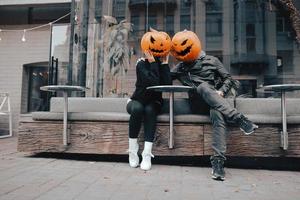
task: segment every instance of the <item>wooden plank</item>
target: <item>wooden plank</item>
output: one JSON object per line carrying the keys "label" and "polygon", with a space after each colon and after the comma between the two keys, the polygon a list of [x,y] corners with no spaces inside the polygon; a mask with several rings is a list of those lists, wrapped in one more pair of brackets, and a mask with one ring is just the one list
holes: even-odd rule
{"label": "wooden plank", "polygon": [[56,121],[34,121],[32,122],[21,122],[19,127],[18,140],[18,151],[31,152],[61,152],[65,151],[65,149],[62,142],[63,138],[62,134],[63,128],[62,122]]}
{"label": "wooden plank", "polygon": [[300,125],[288,124],[287,128],[288,132],[288,138],[289,142],[288,151],[286,152],[287,156],[296,157],[300,157]]}
{"label": "wooden plank", "polygon": [[[68,150],[68,152],[85,153],[112,154],[127,154],[128,142],[128,123],[114,122],[76,122],[72,124],[71,133],[71,145]],[[168,147],[168,129],[170,127],[166,124],[158,124],[156,137],[154,142],[153,153],[156,155],[203,155],[203,131],[202,126],[182,125],[175,125],[176,136],[175,139],[175,148],[171,150]],[[139,138],[141,151],[143,147],[143,126]]]}
{"label": "wooden plank", "polygon": [[[258,129],[252,134],[248,136],[242,133],[238,127],[229,127],[229,131],[227,137],[227,151],[226,155],[235,156],[260,156],[264,157],[275,156],[287,156],[300,157],[300,146],[299,148],[300,140],[300,126],[289,126],[289,147],[287,151],[283,151],[280,147],[280,132],[281,128],[280,124],[276,125],[264,125],[260,124]],[[211,125],[204,125],[204,155],[210,155],[214,152],[211,147],[212,135],[212,129]]]}
{"label": "wooden plank", "polygon": [[[62,122],[56,121],[35,121],[25,120],[20,123],[20,128],[18,138],[18,150],[26,152],[58,152],[81,153],[110,154],[125,154],[128,147],[128,122],[79,122],[77,121],[69,123],[71,144],[66,149],[62,144]],[[295,157],[300,157],[300,125],[288,125],[289,139],[289,147],[287,151],[283,151],[280,147],[280,132],[281,128],[280,124],[276,125],[264,125],[260,124],[260,128],[256,132],[251,135],[247,136],[240,131],[238,127],[229,127],[229,132],[227,140],[227,155],[232,156],[247,156],[276,157],[280,156]],[[208,124],[203,125],[199,124],[175,124],[175,149],[168,149],[168,124],[163,123],[159,123],[153,149],[154,155],[181,156],[208,155],[212,155],[211,143],[212,127]],[[142,128],[140,137],[140,149],[142,152],[143,144],[143,128]]]}
{"label": "wooden plank", "polygon": [[[43,121],[45,122],[38,121],[40,122],[22,122],[20,126],[18,151],[35,152],[59,152],[82,153],[109,154],[127,154],[128,142],[128,122],[70,122],[70,140],[71,144],[65,149],[62,145],[62,124],[58,122]],[[168,124],[158,124],[156,138],[154,143],[153,152],[156,155],[168,155],[173,156],[180,155],[182,156],[203,155],[203,126],[191,124],[175,124],[175,149],[168,149]],[[141,131],[140,140],[140,148],[142,151],[143,145],[143,131]]]}

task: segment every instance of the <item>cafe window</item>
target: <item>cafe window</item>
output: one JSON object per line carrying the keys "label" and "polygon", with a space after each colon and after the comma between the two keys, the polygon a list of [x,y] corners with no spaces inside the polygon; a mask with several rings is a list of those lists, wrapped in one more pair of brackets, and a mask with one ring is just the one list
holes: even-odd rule
{"label": "cafe window", "polygon": [[171,35],[171,36],[174,35],[174,15],[167,15],[166,18],[166,29],[167,33]]}
{"label": "cafe window", "polygon": [[191,6],[190,1],[182,0],[181,0],[180,5],[180,29],[183,30],[185,29],[190,30],[191,26]]}
{"label": "cafe window", "polygon": [[209,0],[208,2],[207,0],[206,7],[206,11],[208,12],[213,11],[211,12],[218,11],[222,11],[222,8],[223,0]]}
{"label": "cafe window", "polygon": [[119,23],[120,21],[125,19],[125,12],[126,4],[126,0],[114,0],[113,3],[113,15],[117,20]]}
{"label": "cafe window", "polygon": [[49,85],[48,84],[48,68],[46,67],[32,66],[33,67],[29,67],[28,74],[29,81],[28,88],[28,101],[27,112],[41,111],[45,111],[47,108],[47,92],[39,90],[41,86]]}
{"label": "cafe window", "polygon": [[281,16],[281,15],[277,13],[276,20],[276,29],[277,33],[284,33],[291,32],[292,29],[290,23],[288,19],[288,17]]}
{"label": "cafe window", "polygon": [[206,32],[207,36],[221,35],[222,33],[222,13],[217,13],[212,14],[207,14],[206,19]]}
{"label": "cafe window", "polygon": [[140,35],[139,34],[139,31],[141,31],[140,28],[140,17],[137,15],[132,15],[131,18],[132,30],[133,30],[132,34],[136,36]]}
{"label": "cafe window", "polygon": [[149,15],[148,17],[148,21],[149,27],[151,27],[155,29],[157,29],[157,16],[155,15]]}
{"label": "cafe window", "polygon": [[220,0],[211,0],[206,3],[206,34],[208,37],[211,36],[217,36],[222,35],[222,22],[223,24],[222,17],[222,1]]}

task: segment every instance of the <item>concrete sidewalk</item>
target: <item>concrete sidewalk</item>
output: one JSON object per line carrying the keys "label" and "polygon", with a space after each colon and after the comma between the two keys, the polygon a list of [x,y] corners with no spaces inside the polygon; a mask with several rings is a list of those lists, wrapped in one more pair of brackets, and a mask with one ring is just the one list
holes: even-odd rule
{"label": "concrete sidewalk", "polygon": [[3,200],[27,200],[39,199],[43,200],[78,199],[88,200],[93,199],[131,200],[152,199],[190,200],[195,199],[203,199],[208,200],[212,199],[255,200],[296,200],[300,199],[300,172],[257,170],[246,170],[226,168],[226,181],[222,182],[213,181],[210,177],[211,168],[197,167],[190,167],[159,165],[153,165],[152,171],[146,172],[139,169],[133,169],[129,167],[127,163],[109,162],[96,162],[30,157],[23,153],[16,152],[16,138],[0,139],[0,199]]}

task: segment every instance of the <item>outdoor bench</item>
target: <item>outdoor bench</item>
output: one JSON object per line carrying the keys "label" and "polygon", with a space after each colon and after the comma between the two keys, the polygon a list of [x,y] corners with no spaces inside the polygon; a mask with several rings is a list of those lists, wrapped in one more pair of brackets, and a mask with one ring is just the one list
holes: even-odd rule
{"label": "outdoor bench", "polygon": [[[27,116],[21,117],[18,136],[18,151],[38,153],[39,152],[60,152],[77,153],[100,154],[126,154],[128,143],[128,123],[130,115],[126,111],[126,106],[127,98],[83,98],[75,97],[69,98],[68,130],[70,144],[64,147],[62,135],[63,127],[62,121],[63,117],[63,99],[59,97],[51,98],[50,108],[50,112],[33,112],[31,116]],[[247,136],[242,133],[239,127],[230,125],[228,129],[227,146],[227,155],[234,156],[245,156],[274,157],[282,156],[295,157],[300,157],[300,99],[288,99],[287,102],[289,145],[288,149],[284,151],[280,147],[281,115],[280,99],[274,98],[239,98],[235,99],[228,99],[228,101],[251,120],[260,126],[253,134]],[[174,111],[175,115],[174,119],[175,125],[174,148],[169,150],[168,145],[168,136],[169,126],[168,103],[166,99],[161,113],[158,117],[158,124],[154,147],[153,155],[178,156],[193,156],[212,155],[211,142],[212,128],[209,116],[205,115],[192,114],[189,104],[188,99],[180,98],[176,98],[174,104]],[[141,146],[144,138],[141,134],[140,139]]]}

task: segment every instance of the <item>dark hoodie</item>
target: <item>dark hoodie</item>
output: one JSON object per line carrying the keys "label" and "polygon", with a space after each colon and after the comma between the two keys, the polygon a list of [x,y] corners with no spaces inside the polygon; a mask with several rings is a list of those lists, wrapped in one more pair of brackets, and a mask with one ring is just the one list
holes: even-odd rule
{"label": "dark hoodie", "polygon": [[145,105],[146,104],[153,102],[157,102],[162,103],[162,96],[161,92],[157,92],[150,90],[145,89],[150,86],[163,85],[171,85],[172,81],[168,64],[161,64],[161,63],[157,58],[155,62],[149,63],[147,59],[143,60],[141,59],[137,62],[136,69],[136,73],[137,77],[136,84],[135,83],[136,88],[132,96],[131,97],[132,100],[136,100],[140,102]]}

